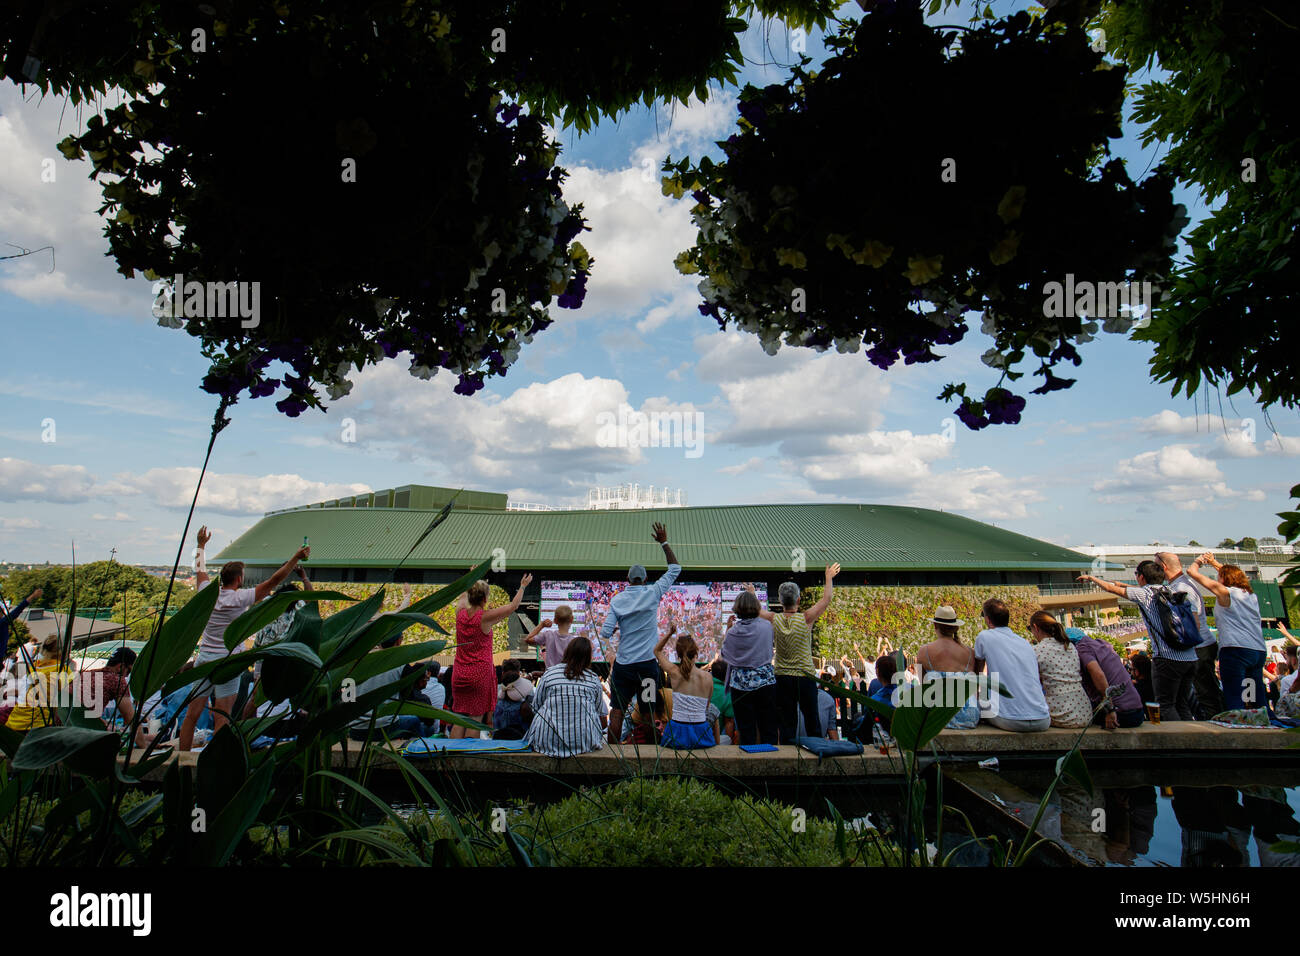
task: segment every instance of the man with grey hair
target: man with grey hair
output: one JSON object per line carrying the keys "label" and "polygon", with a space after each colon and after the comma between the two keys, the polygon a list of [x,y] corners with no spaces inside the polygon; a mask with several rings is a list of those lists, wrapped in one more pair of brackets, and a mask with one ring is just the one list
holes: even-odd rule
{"label": "man with grey hair", "polygon": [[1188,600],[1195,614],[1201,642],[1195,649],[1198,660],[1193,676],[1193,685],[1197,700],[1196,717],[1201,720],[1207,720],[1225,710],[1225,703],[1222,691],[1216,672],[1218,645],[1215,637],[1208,627],[1203,597],[1196,585],[1184,571],[1178,556],[1171,552],[1157,552],[1154,557],[1164,569],[1170,591],[1181,591],[1188,595]]}
{"label": "man with grey hair", "polygon": [[610,674],[610,708],[608,739],[612,745],[621,742],[623,712],[633,708],[639,695],[648,692],[647,703],[653,704],[660,685],[660,668],[653,652],[658,640],[658,611],[661,600],[683,570],[667,542],[666,528],[656,521],[652,528],[652,537],[662,546],[668,569],[653,585],[646,584],[647,570],[641,565],[633,565],[628,572],[629,586],[612,598],[600,632],[602,643],[612,639],[616,626],[620,634],[615,661]]}

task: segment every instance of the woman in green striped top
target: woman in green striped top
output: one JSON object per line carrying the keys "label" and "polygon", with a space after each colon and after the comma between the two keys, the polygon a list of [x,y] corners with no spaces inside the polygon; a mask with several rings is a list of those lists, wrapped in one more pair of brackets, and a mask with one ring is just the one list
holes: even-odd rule
{"label": "woman in green striped top", "polygon": [[765,609],[759,614],[772,622],[775,638],[775,668],[779,714],[780,743],[793,743],[797,731],[798,715],[802,712],[807,736],[824,737],[831,728],[821,727],[818,705],[818,687],[815,668],[812,660],[811,627],[830,604],[833,591],[833,579],[840,571],[839,563],[826,566],[823,595],[812,607],[802,611],[797,610],[800,594],[799,586],[793,582],[784,582],[777,591],[783,610],[776,615]]}

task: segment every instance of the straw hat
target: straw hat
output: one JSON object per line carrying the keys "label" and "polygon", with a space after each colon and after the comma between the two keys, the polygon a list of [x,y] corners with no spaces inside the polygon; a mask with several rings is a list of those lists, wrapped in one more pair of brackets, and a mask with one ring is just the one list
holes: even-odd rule
{"label": "straw hat", "polygon": [[945,605],[938,607],[932,620],[932,623],[951,626],[960,626],[966,622],[957,618],[955,610],[950,606]]}

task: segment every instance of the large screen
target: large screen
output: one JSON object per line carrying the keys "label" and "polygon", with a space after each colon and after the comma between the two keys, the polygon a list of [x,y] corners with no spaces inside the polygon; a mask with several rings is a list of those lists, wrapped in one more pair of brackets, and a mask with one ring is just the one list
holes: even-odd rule
{"label": "large screen", "polygon": [[[662,637],[675,622],[678,635],[689,633],[697,642],[699,662],[707,662],[715,656],[736,596],[746,588],[744,582],[713,582],[708,583],[672,585],[661,602],[659,612],[659,630]],[[540,619],[554,619],[555,608],[563,604],[569,606],[574,616],[573,633],[588,638],[593,644],[593,658],[613,662],[617,645],[617,637],[607,646],[603,646],[599,636],[611,599],[629,584],[621,582],[544,581],[541,588]],[[754,586],[761,606],[767,607],[766,583],[755,582]],[[666,649],[670,659],[677,659],[673,641]]]}

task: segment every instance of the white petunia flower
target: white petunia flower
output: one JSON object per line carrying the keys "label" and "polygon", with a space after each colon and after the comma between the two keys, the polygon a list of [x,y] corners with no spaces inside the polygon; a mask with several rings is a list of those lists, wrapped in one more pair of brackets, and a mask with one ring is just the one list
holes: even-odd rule
{"label": "white petunia flower", "polygon": [[437,372],[438,368],[418,364],[413,361],[409,369],[411,375],[422,380],[430,380]]}
{"label": "white petunia flower", "polygon": [[354,384],[346,378],[342,378],[337,381],[332,383],[328,387],[328,394],[331,400],[337,400],[350,393]]}

